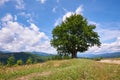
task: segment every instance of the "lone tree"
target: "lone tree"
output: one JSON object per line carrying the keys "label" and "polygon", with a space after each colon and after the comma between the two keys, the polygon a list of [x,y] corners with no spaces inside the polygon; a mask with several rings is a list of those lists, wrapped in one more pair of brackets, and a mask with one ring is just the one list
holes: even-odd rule
{"label": "lone tree", "polygon": [[71,15],[72,16],[66,18],[66,20],[61,23],[62,24],[56,26],[53,30],[52,32],[53,36],[53,39],[51,39],[51,45],[57,49],[59,55],[60,54],[69,54],[73,55],[70,57],[74,58],[77,58],[77,52],[82,52],[87,51],[89,47],[91,47],[95,45],[99,47],[101,45],[98,34],[93,30],[97,27],[94,25],[88,24],[87,20],[81,15],[79,14],[75,14]]}

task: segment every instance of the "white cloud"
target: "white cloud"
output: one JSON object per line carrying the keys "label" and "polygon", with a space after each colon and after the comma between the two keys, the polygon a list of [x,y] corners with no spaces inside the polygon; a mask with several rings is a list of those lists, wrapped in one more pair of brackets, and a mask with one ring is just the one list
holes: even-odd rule
{"label": "white cloud", "polygon": [[69,12],[67,9],[63,7],[64,12]]}
{"label": "white cloud", "polygon": [[0,37],[0,48],[1,50],[16,51],[39,51],[51,53],[55,52],[55,49],[50,46],[50,41],[48,37],[44,32],[40,32],[38,27],[33,23],[30,23],[30,26],[27,26],[27,27],[17,22],[12,20],[14,18],[10,13],[9,16],[11,16],[11,18],[10,19],[6,19],[4,22],[4,19],[5,18],[8,16],[8,13],[7,15],[1,19],[2,21],[3,19],[2,23],[2,27],[0,31],[1,36]]}
{"label": "white cloud", "polygon": [[89,48],[89,50],[85,53],[109,53],[116,52],[120,52],[120,37],[118,37],[117,40],[111,43],[103,43],[99,49],[97,46],[95,46],[91,48]]}
{"label": "white cloud", "polygon": [[53,8],[52,11],[53,12],[55,13],[57,8],[57,6]]}
{"label": "white cloud", "polygon": [[16,15],[24,17],[29,20],[26,21],[28,22],[33,22],[32,16],[33,18],[34,14],[27,13],[23,12],[20,13]]}
{"label": "white cloud", "polygon": [[[71,12],[66,10],[67,9],[63,8],[65,12],[66,11],[68,12],[65,13],[65,16],[64,14],[61,20],[60,19],[61,17],[56,20],[55,23],[56,25],[56,23],[61,23],[61,22],[66,20],[66,18],[71,16],[71,15],[76,13],[77,14],[84,14],[82,13],[83,11],[83,5],[81,5],[77,8],[76,9],[74,12]],[[57,25],[58,25],[59,24],[57,24]]]}
{"label": "white cloud", "polygon": [[[118,38],[118,37],[120,37],[120,35],[117,34],[120,34],[120,30],[118,28],[119,27],[119,24],[118,23],[115,23],[114,24],[113,23],[111,24],[110,22],[108,26],[108,23],[107,24],[106,23],[99,23],[94,21],[90,21],[90,20],[88,20],[88,24],[93,24],[96,25],[96,29],[95,30],[96,32],[98,32],[99,36],[100,36],[100,39],[102,43],[109,42]],[[112,27],[114,26],[114,29]],[[106,27],[108,27],[106,28]],[[111,28],[112,28],[112,29]]]}
{"label": "white cloud", "polygon": [[117,34],[120,34],[120,31],[118,30],[113,30],[103,29],[99,29],[101,30],[97,31],[100,35],[102,42],[105,42],[116,38],[120,36],[120,35]]}
{"label": "white cloud", "polygon": [[39,28],[34,24],[32,22],[30,28],[35,31],[39,31]]}
{"label": "white cloud", "polygon": [[83,12],[82,14],[83,10],[83,5],[81,5],[73,12],[68,12],[64,15],[62,20],[65,21],[66,18],[71,16],[72,15],[76,13],[77,14],[81,14],[82,16]]}
{"label": "white cloud", "polygon": [[75,13],[78,14],[82,14],[83,10],[83,5],[81,5],[76,9]]}
{"label": "white cloud", "polygon": [[5,4],[7,2],[11,0],[0,0],[0,6]]}
{"label": "white cloud", "polygon": [[25,4],[23,0],[0,0],[0,6],[5,4],[6,3],[10,1],[16,2],[15,7],[17,9],[25,9]]}
{"label": "white cloud", "polygon": [[3,22],[8,21],[12,21],[13,19],[12,15],[10,14],[5,14],[7,15],[0,20]]}
{"label": "white cloud", "polygon": [[17,16],[15,14],[14,18],[15,22],[17,20]]}
{"label": "white cloud", "polygon": [[59,25],[62,20],[63,19],[59,18],[55,21],[54,26],[55,26]]}
{"label": "white cloud", "polygon": [[[108,29],[104,28],[101,27],[106,26],[108,25],[103,24],[105,25],[98,23],[97,23],[93,21],[88,22],[96,25],[97,25],[97,27],[95,31],[99,33],[97,34],[99,34],[101,43],[102,43],[100,48],[99,48],[96,46],[95,46],[91,48],[88,48],[90,49],[86,52],[89,53],[107,53],[116,52],[120,52],[120,37],[119,33],[120,35],[120,30],[112,29],[106,28]],[[110,24],[109,27],[111,27]],[[116,25],[115,23],[114,25]]]}
{"label": "white cloud", "polygon": [[25,9],[25,4],[23,0],[16,0],[16,7],[15,5],[16,9]]}
{"label": "white cloud", "polygon": [[45,0],[36,0],[39,1],[43,4],[47,1]]}
{"label": "white cloud", "polygon": [[30,18],[28,17],[33,16],[29,13],[22,12],[17,15],[23,16],[27,18]]}
{"label": "white cloud", "polygon": [[67,18],[74,14],[74,12],[68,12],[63,16],[62,21],[65,21],[66,19]]}
{"label": "white cloud", "polygon": [[97,26],[101,25],[99,23],[89,20],[88,19],[88,24],[92,24]]}

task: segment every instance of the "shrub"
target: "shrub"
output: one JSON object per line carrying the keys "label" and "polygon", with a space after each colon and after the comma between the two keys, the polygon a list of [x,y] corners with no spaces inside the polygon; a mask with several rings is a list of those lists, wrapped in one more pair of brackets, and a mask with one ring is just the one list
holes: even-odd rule
{"label": "shrub", "polygon": [[12,56],[8,58],[7,65],[9,66],[13,66],[15,62],[15,60],[14,56]]}
{"label": "shrub", "polygon": [[32,64],[32,58],[30,56],[26,62],[26,64]]}
{"label": "shrub", "polygon": [[0,64],[0,66],[3,66],[4,65],[1,61]]}
{"label": "shrub", "polygon": [[101,57],[97,57],[99,58],[93,58],[93,60],[98,61],[99,61],[103,58]]}
{"label": "shrub", "polygon": [[24,62],[20,59],[21,60],[17,60],[17,65],[22,65],[23,63]]}
{"label": "shrub", "polygon": [[36,58],[34,61],[34,63],[35,65],[38,61]]}

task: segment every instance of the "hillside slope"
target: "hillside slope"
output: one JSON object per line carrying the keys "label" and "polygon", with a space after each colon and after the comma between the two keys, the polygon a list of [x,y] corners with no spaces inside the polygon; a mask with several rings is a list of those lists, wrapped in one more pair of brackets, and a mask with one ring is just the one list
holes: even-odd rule
{"label": "hillside slope", "polygon": [[62,60],[50,61],[43,63],[36,64],[30,65],[21,66],[11,67],[1,67],[0,70],[0,80],[31,80],[120,80],[120,75],[119,77],[120,71],[120,65],[110,64],[100,63],[95,61],[84,59],[70,59],[68,60]]}
{"label": "hillside slope", "polygon": [[[48,56],[43,56],[35,54],[33,54],[29,52],[6,52],[8,53],[4,52],[0,52],[0,62],[5,63],[3,64],[7,64],[7,61],[10,56],[14,56],[15,60],[15,64],[17,60],[21,59],[23,62],[24,64],[26,62],[29,57],[31,57],[33,61],[37,60],[39,62],[43,62],[47,57]],[[42,55],[43,55],[43,54],[42,53]]]}

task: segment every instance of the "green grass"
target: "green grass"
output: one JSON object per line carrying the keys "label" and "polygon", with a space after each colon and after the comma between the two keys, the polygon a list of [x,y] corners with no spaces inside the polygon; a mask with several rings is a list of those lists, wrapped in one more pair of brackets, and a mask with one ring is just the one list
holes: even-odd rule
{"label": "green grass", "polygon": [[70,59],[68,60],[61,60],[49,61],[44,63],[29,65],[9,67],[1,67],[0,70],[0,80],[26,80],[24,79],[33,80],[120,80],[120,65],[114,64],[110,64],[100,63],[92,60],[82,59]]}

